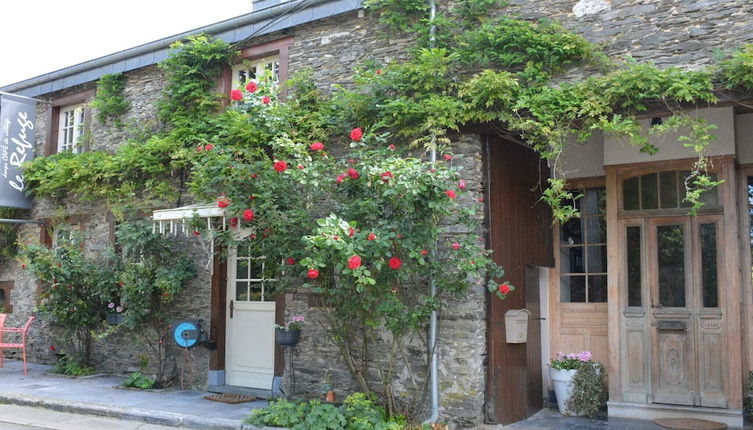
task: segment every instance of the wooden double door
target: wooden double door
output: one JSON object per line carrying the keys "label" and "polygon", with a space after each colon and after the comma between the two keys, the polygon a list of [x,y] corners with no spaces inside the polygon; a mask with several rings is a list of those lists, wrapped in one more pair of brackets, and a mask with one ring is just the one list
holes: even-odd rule
{"label": "wooden double door", "polygon": [[[725,274],[721,262],[723,220],[721,215],[704,215],[695,217],[679,216],[645,218],[639,224],[627,226],[628,304],[638,304],[640,297],[647,298],[644,326],[649,344],[643,357],[628,353],[632,360],[648,359],[647,401],[653,403],[724,408],[729,405],[726,394],[727,374],[725,314],[722,307],[725,282]],[[645,262],[645,269],[636,271],[641,262]],[[638,368],[634,363],[628,363],[629,370]],[[642,250],[648,258],[638,259]],[[645,246],[640,246],[641,239],[645,239]],[[631,292],[631,272],[634,276]],[[639,272],[642,282],[636,282]]]}

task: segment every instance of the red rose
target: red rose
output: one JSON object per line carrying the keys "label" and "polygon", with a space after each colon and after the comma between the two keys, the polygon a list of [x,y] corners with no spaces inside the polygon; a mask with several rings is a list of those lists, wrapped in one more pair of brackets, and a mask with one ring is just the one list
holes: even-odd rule
{"label": "red rose", "polygon": [[200,232],[195,230],[194,232],[193,230],[193,235],[198,237],[199,235],[200,237]]}
{"label": "red rose", "polygon": [[355,180],[359,178],[360,174],[353,168],[349,168],[347,172],[348,176],[352,179]]}
{"label": "red rose", "polygon": [[402,264],[401,260],[398,257],[394,256],[390,258],[389,263],[389,267],[393,269],[394,270],[396,270],[400,268]]}
{"label": "red rose", "polygon": [[350,227],[349,228],[348,235],[349,237],[353,237],[355,232],[354,228]]}
{"label": "red rose", "polygon": [[448,154],[444,154],[444,156],[443,156],[446,161],[450,161],[452,159],[452,155]]}
{"label": "red rose", "polygon": [[231,227],[236,227],[238,224],[238,218],[236,217],[234,217],[230,219],[230,223],[229,221]]}
{"label": "red rose", "polygon": [[232,90],[230,96],[231,100],[235,101],[239,101],[243,99],[243,96],[241,91],[237,89],[233,89],[235,90]]}
{"label": "red rose", "polygon": [[252,179],[257,177],[258,175],[256,173],[252,173],[254,174],[250,175],[250,179],[251,177]]}
{"label": "red rose", "polygon": [[376,236],[373,232],[369,234],[367,238],[370,242],[371,241],[375,240],[377,236]]}
{"label": "red rose", "polygon": [[447,197],[451,198],[449,199],[454,199],[456,198],[456,194],[454,190],[447,190],[446,193]]}
{"label": "red rose", "polygon": [[345,175],[341,174],[342,175],[338,175],[336,179],[336,183],[340,184],[341,183],[342,183],[345,177]]}
{"label": "red rose", "polygon": [[265,95],[262,99],[262,103],[265,104],[269,104],[271,100],[270,97],[266,96]]}
{"label": "red rose", "polygon": [[353,255],[348,261],[348,265],[349,269],[354,270],[360,267],[361,265],[361,260],[360,256],[356,255]]}
{"label": "red rose", "polygon": [[288,266],[289,265],[295,265],[295,259],[291,257],[287,259]]}
{"label": "red rose", "polygon": [[255,233],[251,233],[249,236],[249,239],[253,240],[257,238],[257,235]]}
{"label": "red rose", "polygon": [[316,279],[319,275],[319,274],[318,270],[312,268],[310,269],[309,269],[307,273],[307,277],[311,279]]}
{"label": "red rose", "polygon": [[251,81],[246,85],[246,89],[249,93],[253,93],[252,94],[256,92],[258,87],[256,83],[252,81]]}
{"label": "red rose", "polygon": [[430,173],[434,173],[437,171],[435,170],[437,169],[431,168],[429,169]]}
{"label": "red rose", "polygon": [[501,293],[506,295],[510,290],[509,286],[506,284],[500,284],[498,288]]}
{"label": "red rose", "polygon": [[362,129],[358,127],[355,128],[350,131],[350,138],[354,141],[358,142],[362,139],[363,133]]}
{"label": "red rose", "polygon": [[389,146],[388,144],[388,149],[392,151],[396,150],[395,149],[395,145],[394,144],[390,144]]}
{"label": "red rose", "polygon": [[248,222],[252,221],[254,218],[254,214],[253,210],[249,209],[245,209],[247,210],[244,210],[243,215],[244,220]]}
{"label": "red rose", "polygon": [[276,161],[273,166],[275,171],[280,172],[284,172],[287,168],[287,163],[284,161]]}
{"label": "red rose", "polygon": [[452,248],[455,250],[459,250],[461,246],[460,243],[456,242],[455,241],[452,245]]}
{"label": "red rose", "polygon": [[205,146],[205,150],[207,151],[211,151],[214,147],[212,144],[208,144]]}
{"label": "red rose", "polygon": [[458,184],[458,188],[461,190],[464,190],[466,188],[466,184],[464,180],[460,180]]}
{"label": "red rose", "polygon": [[203,150],[203,146],[202,145],[198,145],[200,146],[197,146],[196,150],[197,152],[201,152]]}
{"label": "red rose", "polygon": [[420,251],[421,255],[428,255],[428,250],[424,249],[423,249]]}
{"label": "red rose", "polygon": [[338,240],[341,238],[337,235],[334,235],[333,238],[336,242]]}
{"label": "red rose", "polygon": [[393,176],[392,172],[388,171],[386,171],[381,175],[381,179],[385,182],[386,182],[390,181],[388,180],[394,177]]}
{"label": "red rose", "polygon": [[310,149],[314,151],[320,151],[324,149],[324,147],[323,143],[319,142],[315,142],[310,145]]}
{"label": "red rose", "polygon": [[218,201],[218,207],[223,208],[229,207],[230,201],[229,199],[225,197],[221,197]]}
{"label": "red rose", "polygon": [[119,284],[120,287],[123,287],[124,286],[124,282],[122,281],[120,281]]}
{"label": "red rose", "polygon": [[303,170],[304,169],[304,165],[300,164],[298,164],[297,167],[299,170]]}
{"label": "red rose", "polygon": [[50,351],[54,352],[56,349],[52,344],[49,349],[50,349]]}
{"label": "red rose", "polygon": [[376,75],[377,73],[378,75],[382,73],[382,70],[381,69],[377,69],[376,71]]}
{"label": "red rose", "polygon": [[478,202],[481,203],[485,202],[484,201],[484,197],[482,196],[478,198]]}

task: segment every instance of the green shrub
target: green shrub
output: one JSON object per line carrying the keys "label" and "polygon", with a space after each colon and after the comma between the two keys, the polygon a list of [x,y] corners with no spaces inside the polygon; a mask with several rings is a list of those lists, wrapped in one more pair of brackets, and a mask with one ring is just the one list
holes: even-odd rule
{"label": "green shrub", "polygon": [[270,402],[266,408],[254,411],[244,422],[259,426],[273,426],[289,428],[296,430],[402,430],[415,427],[408,427],[404,417],[398,416],[391,420],[387,419],[384,408],[378,405],[364,393],[356,393],[347,397],[342,406],[338,407],[318,400],[297,403],[282,399]]}
{"label": "green shrub", "polygon": [[95,373],[95,369],[83,363],[77,359],[71,356],[64,356],[56,363],[51,372],[61,374],[78,377],[90,375]]}
{"label": "green shrub", "polygon": [[150,389],[154,388],[156,382],[155,379],[145,375],[140,372],[133,372],[125,379],[122,385],[125,387],[137,388],[142,389]]}

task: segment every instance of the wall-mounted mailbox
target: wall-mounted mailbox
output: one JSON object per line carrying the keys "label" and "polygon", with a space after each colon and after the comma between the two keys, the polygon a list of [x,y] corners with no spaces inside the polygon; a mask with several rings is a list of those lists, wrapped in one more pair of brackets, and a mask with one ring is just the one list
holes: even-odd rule
{"label": "wall-mounted mailbox", "polygon": [[519,310],[510,310],[505,313],[506,339],[507,343],[527,343],[527,331],[530,312],[526,309],[521,309]]}

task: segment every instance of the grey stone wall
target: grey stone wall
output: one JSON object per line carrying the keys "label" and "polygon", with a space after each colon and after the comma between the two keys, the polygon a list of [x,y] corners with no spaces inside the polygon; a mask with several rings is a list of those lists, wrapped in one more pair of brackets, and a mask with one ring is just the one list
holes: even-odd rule
{"label": "grey stone wall", "polygon": [[629,55],[639,61],[651,61],[662,67],[672,66],[695,69],[713,62],[714,52],[720,50],[730,50],[744,43],[753,42],[753,34],[749,30],[753,24],[753,3],[747,0],[550,0],[546,1],[510,0],[509,11],[527,19],[548,18],[557,21],[590,41],[600,45],[607,54],[620,59]]}

